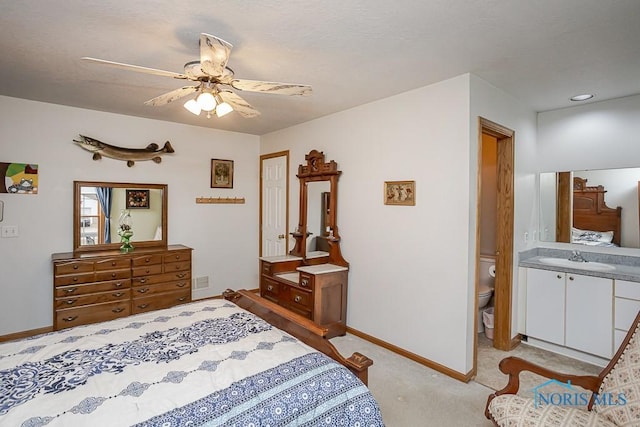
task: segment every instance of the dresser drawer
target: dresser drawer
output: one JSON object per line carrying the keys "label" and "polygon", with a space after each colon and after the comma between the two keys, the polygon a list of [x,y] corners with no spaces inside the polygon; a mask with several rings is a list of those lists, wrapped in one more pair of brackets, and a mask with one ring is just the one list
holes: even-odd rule
{"label": "dresser drawer", "polygon": [[132,305],[132,310],[133,314],[141,313],[170,307],[177,305],[186,303],[191,301],[189,290],[180,290],[182,291],[170,292],[142,298],[134,298]]}
{"label": "dresser drawer", "polygon": [[153,275],[134,277],[132,278],[132,282],[133,286],[138,286],[154,284],[168,282],[178,280],[183,280],[187,281],[190,280],[190,272],[189,270]]}
{"label": "dresser drawer", "polygon": [[133,287],[133,297],[136,298],[143,296],[154,294],[180,290],[187,289],[189,285],[189,281],[185,280],[171,282],[138,286]]}
{"label": "dresser drawer", "polygon": [[72,296],[65,298],[56,298],[55,305],[56,309],[62,309],[82,306],[86,305],[125,300],[128,302],[131,290],[128,288],[124,290],[118,290],[106,292],[100,292],[91,294],[76,296]]}
{"label": "dresser drawer", "polygon": [[174,251],[176,252],[171,252],[163,256],[163,263],[182,262],[187,261],[191,262],[191,251]]}
{"label": "dresser drawer", "polygon": [[297,308],[301,310],[306,310],[311,311],[313,302],[312,296],[311,292],[302,291],[295,288],[291,288],[289,302],[292,306]]}
{"label": "dresser drawer", "polygon": [[56,329],[61,329],[79,325],[100,322],[130,315],[131,311],[131,306],[129,301],[122,301],[120,302],[104,303],[56,311]]}
{"label": "dresser drawer", "polygon": [[172,272],[189,270],[191,267],[191,262],[192,261],[189,260],[185,261],[173,262],[164,264],[164,272],[167,273]]}
{"label": "dresser drawer", "polygon": [[261,296],[265,297],[277,303],[282,291],[286,286],[268,278],[262,277]]}
{"label": "dresser drawer", "polygon": [[87,283],[96,281],[94,272],[88,273],[80,273],[76,274],[55,276],[54,279],[54,284],[57,288],[57,286],[63,286],[67,285]]}
{"label": "dresser drawer", "polygon": [[98,260],[95,261],[95,270],[97,271],[112,270],[116,270],[129,269],[131,264],[130,259],[128,258],[118,257],[120,258],[113,258]]}
{"label": "dresser drawer", "polygon": [[299,285],[301,288],[310,289],[312,290],[314,287],[314,276],[306,274],[301,272],[300,274],[299,281]]}
{"label": "dresser drawer", "polygon": [[103,271],[95,273],[95,282],[102,281],[112,280],[125,279],[129,279],[131,274],[130,268],[125,270]]}
{"label": "dresser drawer", "polygon": [[261,273],[265,275],[272,275],[272,264],[264,261],[261,261]]}
{"label": "dresser drawer", "polygon": [[56,262],[54,265],[54,276],[64,275],[71,274],[93,272],[94,270],[94,261],[70,261],[68,262]]}
{"label": "dresser drawer", "polygon": [[146,266],[134,267],[132,270],[132,276],[135,277],[158,274],[162,273],[162,264],[151,264]]}
{"label": "dresser drawer", "polygon": [[135,267],[147,265],[162,264],[163,254],[154,254],[152,255],[136,256],[132,257],[132,266]]}
{"label": "dresser drawer", "polygon": [[131,281],[128,279],[122,280],[108,281],[97,283],[82,284],[56,287],[55,292],[55,297],[60,298],[72,296],[84,295],[98,292],[115,291],[119,291],[129,289],[131,286]]}

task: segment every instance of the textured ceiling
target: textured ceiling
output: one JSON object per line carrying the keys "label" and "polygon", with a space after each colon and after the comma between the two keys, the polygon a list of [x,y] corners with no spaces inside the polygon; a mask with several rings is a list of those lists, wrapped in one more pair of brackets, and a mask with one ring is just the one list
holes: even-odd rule
{"label": "textured ceiling", "polygon": [[[184,1],[62,0],[0,0],[0,94],[9,96],[98,110],[260,135],[469,72],[506,91],[537,112],[574,105],[567,98],[577,93],[594,92],[596,101],[640,93],[640,0],[347,0],[297,1],[253,0]],[[142,102],[184,85],[184,81],[127,71],[80,61],[83,56],[93,57],[182,73],[184,63],[199,59],[198,37],[204,31],[234,44],[228,66],[234,70],[236,78],[308,84],[314,88],[312,97],[237,92],[263,114],[250,120],[233,113],[221,118],[191,115],[179,101],[160,107],[145,106]]]}

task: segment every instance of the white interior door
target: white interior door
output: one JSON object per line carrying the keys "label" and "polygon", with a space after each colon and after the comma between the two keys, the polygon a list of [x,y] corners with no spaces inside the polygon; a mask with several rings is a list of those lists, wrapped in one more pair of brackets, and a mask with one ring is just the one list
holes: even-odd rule
{"label": "white interior door", "polygon": [[288,159],[288,153],[281,156],[264,158],[261,160],[262,164],[262,197],[261,220],[262,227],[261,240],[262,256],[270,256],[285,255],[288,249],[287,240],[287,191],[288,173],[287,169]]}

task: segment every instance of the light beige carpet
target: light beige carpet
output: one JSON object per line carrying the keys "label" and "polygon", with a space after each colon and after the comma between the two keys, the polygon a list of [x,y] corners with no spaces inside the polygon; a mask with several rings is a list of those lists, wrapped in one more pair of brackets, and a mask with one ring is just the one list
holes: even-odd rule
{"label": "light beige carpet", "polygon": [[[484,334],[478,334],[478,367],[475,381],[495,390],[502,389],[508,383],[508,377],[499,371],[498,364],[504,358],[510,356],[516,356],[553,370],[563,373],[581,375],[598,375],[603,368],[548,351],[530,346],[523,343],[510,352],[501,351],[493,348],[492,341],[486,338]],[[518,394],[527,397],[534,397],[533,389],[547,381],[547,378],[528,372],[523,372],[520,377],[520,390]],[[552,385],[545,388],[545,392],[563,391],[559,386]]]}

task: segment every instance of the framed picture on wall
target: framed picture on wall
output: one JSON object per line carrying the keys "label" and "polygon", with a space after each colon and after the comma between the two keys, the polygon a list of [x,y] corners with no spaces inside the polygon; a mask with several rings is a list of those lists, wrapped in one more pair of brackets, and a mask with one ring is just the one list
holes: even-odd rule
{"label": "framed picture on wall", "polygon": [[233,188],[233,184],[234,164],[233,160],[211,159],[211,188]]}
{"label": "framed picture on wall", "polygon": [[126,189],[126,209],[149,209],[149,190],[142,190]]}
{"label": "framed picture on wall", "polygon": [[415,181],[385,181],[384,186],[384,205],[392,205],[415,206]]}

